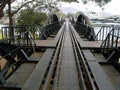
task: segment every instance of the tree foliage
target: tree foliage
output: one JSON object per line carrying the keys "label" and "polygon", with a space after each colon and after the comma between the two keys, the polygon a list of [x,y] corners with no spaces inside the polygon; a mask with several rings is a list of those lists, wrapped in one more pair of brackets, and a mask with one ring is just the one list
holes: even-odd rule
{"label": "tree foliage", "polygon": [[96,3],[101,7],[105,5],[111,1],[112,0],[82,0],[83,3],[86,4],[90,1],[92,1]]}
{"label": "tree foliage", "polygon": [[43,24],[47,18],[47,15],[45,13],[41,12],[36,12],[32,9],[24,9],[26,10],[22,10],[20,13],[20,15],[18,19],[18,24],[21,25],[43,25]]}
{"label": "tree foliage", "polygon": [[[0,0],[0,19],[4,14],[3,9],[6,7],[9,2],[14,3],[12,2],[19,1],[21,0]],[[23,0],[24,3],[16,10],[12,13],[12,15],[18,12],[19,10],[19,9],[23,8],[23,6],[28,4],[29,3],[35,4],[32,2],[36,1],[38,6],[40,6],[39,3],[45,4],[44,3],[44,1],[47,1],[45,0],[30,0],[32,1],[28,0]],[[100,6],[102,6],[110,2],[112,0],[82,0],[85,5],[88,1],[94,1]],[[55,0],[59,2],[59,1],[68,2],[80,2],[77,0]],[[49,1],[54,1],[52,0],[48,0]],[[18,6],[19,6],[19,5],[18,4]],[[34,4],[34,6],[35,6],[35,5]]]}
{"label": "tree foliage", "polygon": [[110,0],[102,0],[104,1],[100,0],[97,2],[95,3],[99,3],[97,4],[101,7],[105,5],[110,2],[112,1]]}
{"label": "tree foliage", "polygon": [[74,2],[80,2],[77,0],[62,0],[60,1],[67,2],[71,2],[69,3]]}
{"label": "tree foliage", "polygon": [[6,6],[6,4],[7,4],[9,0],[0,0],[0,18],[4,16],[4,14],[3,10]]}
{"label": "tree foliage", "polygon": [[[90,1],[92,1],[96,2],[99,6],[103,6],[111,1],[112,0],[82,0],[83,3],[86,4]],[[79,0],[62,0],[60,1],[67,2],[71,2],[69,3],[74,2],[79,2]]]}

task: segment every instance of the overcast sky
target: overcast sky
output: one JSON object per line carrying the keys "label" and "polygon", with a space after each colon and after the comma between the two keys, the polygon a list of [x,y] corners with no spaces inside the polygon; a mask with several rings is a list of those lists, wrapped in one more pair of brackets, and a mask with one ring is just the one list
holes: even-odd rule
{"label": "overcast sky", "polygon": [[112,2],[108,3],[105,7],[105,11],[111,12],[113,14],[119,14],[120,16],[120,0],[112,0]]}
{"label": "overcast sky", "polygon": [[[100,6],[98,6],[94,3],[93,2],[89,2],[89,3],[85,5],[80,1],[80,3],[63,3],[62,2],[61,7],[72,7],[79,10],[84,12],[85,11],[90,11],[101,12],[102,9],[98,7]],[[104,10],[102,11],[108,12],[112,14],[117,15],[119,14],[120,16],[120,0],[112,0],[111,2],[104,6]],[[66,10],[66,12],[67,12],[67,11]]]}

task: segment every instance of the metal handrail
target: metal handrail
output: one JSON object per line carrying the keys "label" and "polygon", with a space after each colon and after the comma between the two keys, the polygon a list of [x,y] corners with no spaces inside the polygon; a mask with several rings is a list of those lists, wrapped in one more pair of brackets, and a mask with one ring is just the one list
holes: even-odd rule
{"label": "metal handrail", "polygon": [[106,37],[108,33],[112,30],[114,26],[112,25],[108,26],[102,26],[95,36],[94,39],[97,41],[101,41],[105,40]]}
{"label": "metal handrail", "polygon": [[12,37],[2,40],[1,42],[9,43],[10,44],[14,44],[20,46],[26,45],[27,46],[31,46],[32,45],[31,41],[32,39],[33,44],[36,45],[34,40],[32,34],[31,35],[29,31],[24,31],[26,32],[22,32],[20,35],[16,35]]}
{"label": "metal handrail", "polygon": [[[7,79],[12,74],[12,72],[14,72],[15,69],[20,66],[16,64],[23,59],[22,58],[19,58],[20,50],[21,49],[21,46],[17,47],[11,51],[5,54],[5,55],[0,58],[1,61],[2,59],[6,59],[8,63],[7,62],[8,66],[3,68],[2,70],[0,71],[2,75],[4,76],[5,79]],[[9,74],[6,75],[5,73],[9,70],[10,67],[12,67],[12,71],[11,72],[9,72]],[[15,62],[13,62],[11,63],[11,61],[7,60],[9,56],[9,59],[13,59]],[[17,57],[16,59],[14,58]],[[15,56],[14,56],[15,53]],[[16,55],[18,55],[16,56]],[[10,58],[10,57],[12,57]],[[12,55],[13,55],[13,56]],[[18,56],[18,57],[17,56]],[[9,64],[8,64],[9,63]]]}
{"label": "metal handrail", "polygon": [[3,40],[7,38],[10,38],[11,37],[10,32],[10,30],[13,30],[13,36],[21,34],[22,32],[29,31],[32,33],[34,39],[42,39],[39,37],[42,37],[42,34],[50,30],[53,30],[51,31],[55,30],[55,29],[60,27],[60,23],[58,21],[53,23],[40,27],[42,26],[38,25],[20,25],[12,26],[8,27],[10,26],[0,28],[2,29],[2,38]]}
{"label": "metal handrail", "polygon": [[81,32],[88,40],[94,40],[94,38],[92,38],[96,35],[95,34],[93,27],[87,24],[79,23],[81,22],[76,22],[76,23],[75,27],[79,27],[77,28],[76,29],[76,30]]}
{"label": "metal handrail", "polygon": [[112,48],[110,49],[115,48],[117,48],[119,43],[120,37],[120,27],[119,27],[112,29],[108,34],[104,41],[102,42],[101,47],[102,48]]}
{"label": "metal handrail", "polygon": [[20,46],[16,48],[5,55],[0,58],[0,60],[4,58],[12,53],[13,53],[20,49],[22,47]]}

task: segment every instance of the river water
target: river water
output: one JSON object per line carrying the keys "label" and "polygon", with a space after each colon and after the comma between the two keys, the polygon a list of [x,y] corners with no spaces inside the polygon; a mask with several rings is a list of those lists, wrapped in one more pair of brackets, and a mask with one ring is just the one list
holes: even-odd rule
{"label": "river water", "polygon": [[107,23],[97,22],[93,24],[94,26],[94,30],[96,35],[97,34],[101,27],[104,26],[119,26],[120,28],[120,23]]}

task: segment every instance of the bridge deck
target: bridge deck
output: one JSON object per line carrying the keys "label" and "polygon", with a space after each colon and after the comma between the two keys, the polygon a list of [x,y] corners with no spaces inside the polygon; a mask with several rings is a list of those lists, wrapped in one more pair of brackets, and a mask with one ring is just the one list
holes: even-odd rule
{"label": "bridge deck", "polygon": [[52,39],[42,40],[36,40],[36,46],[42,48],[46,48],[45,52],[41,52],[38,54],[33,54],[30,58],[31,61],[36,61],[34,62],[27,61],[21,65],[7,81],[10,82],[17,82],[21,90],[115,90],[116,88],[120,88],[120,76],[116,69],[114,69],[112,64],[108,63],[107,62],[106,58],[101,55],[101,54],[94,52],[93,53],[93,49],[99,49],[101,44],[101,42],[89,41],[84,41],[88,39],[85,39],[81,38],[80,36],[73,27],[69,21],[70,20],[66,20],[66,22],[64,23],[59,31],[55,37],[53,35]]}
{"label": "bridge deck", "polygon": [[[36,45],[37,47],[41,47],[42,49],[42,47],[49,48],[55,48],[56,46],[56,42],[53,40],[35,40]],[[95,49],[94,48],[98,49],[102,47],[100,46],[102,42],[96,41],[83,41],[83,43],[81,43],[81,48],[84,49],[89,49],[87,48],[91,49]]]}
{"label": "bridge deck", "polygon": [[23,90],[39,90],[40,86],[42,83],[43,77],[44,79],[44,74],[46,73],[47,67],[49,64],[51,57],[53,53],[54,49],[47,49],[45,53],[36,66],[34,70],[31,74],[29,78],[22,89]]}
{"label": "bridge deck", "polygon": [[[79,54],[83,56],[86,61],[87,64],[85,66],[81,64],[79,65],[81,66],[77,66],[76,62],[77,56],[76,58],[74,50],[75,46],[73,49],[72,37],[70,33],[70,28],[68,22],[65,23],[62,28],[58,33],[57,35],[59,35],[58,37],[54,38],[54,40],[50,40],[42,41],[45,43],[39,44],[36,45],[40,46],[45,45],[49,43],[48,47],[53,45],[54,46],[55,44],[55,50],[53,49],[47,49],[45,53],[41,59],[40,60],[36,67],[33,71],[29,78],[22,89],[23,90],[40,90],[59,90],[80,90],[84,88],[85,88],[82,83],[85,81],[85,86],[89,88],[88,90],[92,90],[92,88],[99,88],[99,90],[113,90],[113,86],[98,61],[89,49],[90,48],[95,48],[93,47],[100,48],[100,43],[93,42],[89,41],[83,41],[79,36],[73,28],[73,31],[75,35],[76,33],[76,37],[82,49],[82,50],[80,51],[83,53]],[[93,78],[93,82],[96,83],[96,84],[90,87],[88,83],[88,86],[87,84],[89,81],[90,80],[87,80],[85,76],[87,76],[87,73],[91,73],[92,76],[88,76],[90,79],[90,77]],[[83,74],[83,79],[80,79],[82,76],[78,75],[80,74],[78,70],[79,67],[81,67],[81,75]],[[85,71],[84,70],[85,67],[87,69],[88,66],[89,70]],[[82,61],[79,62],[81,63],[85,62],[84,60]],[[55,43],[51,43],[55,40],[56,41]],[[92,78],[90,81],[92,83]],[[57,43],[58,40],[60,42],[58,43]],[[86,50],[83,49],[84,48],[86,48]],[[86,74],[84,77],[85,72]],[[60,46],[60,47],[57,46],[61,45]],[[78,52],[79,51],[75,52],[78,53]],[[80,57],[81,56],[77,57],[80,58]],[[39,42],[41,41],[36,41]],[[81,59],[83,59],[82,57]],[[49,53],[50,52],[52,53]],[[84,81],[81,81],[82,80]]]}
{"label": "bridge deck", "polygon": [[53,40],[35,40],[36,46],[42,48],[55,48],[56,46],[56,42]]}
{"label": "bridge deck", "polygon": [[23,87],[23,86],[29,77],[32,71],[33,71],[36,64],[34,63],[25,63],[21,65],[17,71],[15,71],[15,73],[6,81],[13,83],[11,82],[16,82],[18,88],[19,87]]}
{"label": "bridge deck", "polygon": [[101,43],[103,42],[95,41],[83,41],[83,43],[81,43],[81,48],[84,49],[96,49],[94,48],[98,49],[96,48],[101,48]]}

